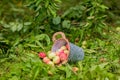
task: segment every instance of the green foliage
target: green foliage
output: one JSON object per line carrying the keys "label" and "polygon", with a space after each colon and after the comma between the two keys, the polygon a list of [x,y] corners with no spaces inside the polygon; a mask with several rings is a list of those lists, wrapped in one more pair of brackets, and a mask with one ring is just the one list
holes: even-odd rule
{"label": "green foliage", "polygon": [[[25,48],[26,46],[34,49],[37,47],[36,49],[41,48],[43,49],[43,43],[47,45],[51,44],[50,43],[50,39],[48,35],[46,34],[40,34],[43,33],[46,29],[46,33],[48,31],[49,33],[48,29],[50,29],[49,26],[50,28],[48,21],[49,23],[51,19],[52,20],[53,17],[56,17],[56,12],[58,8],[58,4],[62,2],[59,0],[45,0],[47,1],[41,0],[34,0],[22,1],[24,0],[17,1],[11,0],[8,5],[6,6],[10,8],[9,9],[8,11],[3,10],[2,8],[6,9],[5,4],[8,2],[6,1],[2,1],[0,2],[4,4],[0,4],[1,8],[0,21],[0,40],[11,46],[9,49],[13,48],[12,49],[22,43]],[[11,16],[15,16],[11,19],[10,21]],[[11,15],[10,17],[8,14],[8,12]],[[13,12],[15,14],[12,14],[12,10]],[[14,34],[14,39],[13,37]],[[6,17],[7,16],[9,17]]]}
{"label": "green foliage", "polygon": [[50,43],[50,39],[48,35],[44,34],[39,34],[41,35],[32,36],[31,35],[29,39],[28,37],[25,41],[26,43],[25,42],[25,47],[37,48],[36,49],[36,50],[41,48],[44,49],[43,45],[44,46],[48,46]]}
{"label": "green foliage", "polygon": [[64,20],[62,23],[62,27],[65,28],[70,28],[70,21],[68,20]]}
{"label": "green foliage", "polygon": [[58,16],[54,18],[53,19],[53,24],[57,25],[60,24],[61,20],[62,19]]}
{"label": "green foliage", "polygon": [[[106,16],[105,13],[106,9],[108,9],[105,5],[101,4],[103,3],[102,0],[93,0],[95,1],[87,0],[83,0],[83,2],[81,2],[77,5],[73,7],[71,7],[67,10],[66,10],[62,16],[62,18],[66,18],[71,20],[72,21],[71,24],[75,26],[71,26],[74,27],[79,27],[78,30],[80,31],[81,28],[83,32],[82,32],[79,34],[77,35],[83,36],[80,38],[84,39],[82,38],[87,36],[91,37],[96,36],[96,37],[100,36],[98,37],[103,37],[103,30],[107,29],[107,26],[104,21],[105,21]],[[69,26],[69,25],[70,24],[66,25]]]}
{"label": "green foliage", "polygon": [[4,29],[7,29],[12,32],[15,33],[13,32],[18,32],[22,31],[24,34],[26,32],[29,25],[31,25],[31,22],[23,22],[25,23],[17,21],[13,22],[9,22],[7,25],[5,22],[1,21],[0,23],[3,27],[4,28],[3,30],[4,32]]}
{"label": "green foliage", "polygon": [[[106,0],[104,2],[105,5],[109,7],[109,10],[106,11],[108,15],[107,20],[106,21],[107,23],[113,23],[111,25],[120,25],[120,5],[119,5],[120,3],[119,0],[110,0],[110,1],[109,0]],[[113,24],[114,23],[114,24]]]}

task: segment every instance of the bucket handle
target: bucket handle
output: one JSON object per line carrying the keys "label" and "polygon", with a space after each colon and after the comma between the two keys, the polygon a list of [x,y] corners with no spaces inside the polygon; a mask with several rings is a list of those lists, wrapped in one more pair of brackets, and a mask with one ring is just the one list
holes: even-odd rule
{"label": "bucket handle", "polygon": [[62,35],[60,36],[64,39],[66,39],[65,34],[62,32],[57,32],[53,35],[52,39],[54,43],[57,39],[56,38],[57,35]]}

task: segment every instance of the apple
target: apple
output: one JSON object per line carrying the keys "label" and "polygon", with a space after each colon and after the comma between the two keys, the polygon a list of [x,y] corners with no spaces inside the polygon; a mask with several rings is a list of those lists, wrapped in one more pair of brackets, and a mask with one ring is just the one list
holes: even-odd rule
{"label": "apple", "polygon": [[61,53],[64,53],[64,50],[63,49],[59,49],[58,51],[60,56]]}
{"label": "apple", "polygon": [[41,58],[47,57],[45,56],[47,55],[43,52],[41,52],[37,55]]}
{"label": "apple", "polygon": [[67,46],[63,46],[59,49],[64,50],[68,49],[65,47]]}
{"label": "apple", "polygon": [[72,70],[74,72],[76,72],[80,69],[77,67],[73,67]]}
{"label": "apple", "polygon": [[48,54],[48,56],[51,60],[52,59],[56,56],[55,52],[52,52]]}
{"label": "apple", "polygon": [[64,50],[61,50],[60,53],[64,53]]}
{"label": "apple", "polygon": [[69,54],[69,51],[68,50],[64,50],[65,55],[66,54]]}
{"label": "apple", "polygon": [[44,57],[43,60],[43,62],[47,64],[50,60],[48,57]]}
{"label": "apple", "polygon": [[67,50],[69,47],[68,43],[66,46]]}
{"label": "apple", "polygon": [[59,56],[61,61],[63,61],[67,60],[67,55],[63,53],[62,52]]}
{"label": "apple", "polygon": [[63,60],[65,61],[62,61],[62,65],[63,64],[67,63],[67,60]]}
{"label": "apple", "polygon": [[55,56],[53,59],[53,63],[58,64],[60,63],[60,57],[59,56]]}
{"label": "apple", "polygon": [[52,51],[48,51],[47,54],[50,54],[51,52]]}
{"label": "apple", "polygon": [[58,48],[58,52],[64,52],[64,50],[60,48],[59,50]]}
{"label": "apple", "polygon": [[60,52],[56,51],[55,55],[56,54],[58,57],[60,54]]}
{"label": "apple", "polygon": [[54,66],[54,63],[52,61],[48,61],[50,62],[46,63],[52,66]]}

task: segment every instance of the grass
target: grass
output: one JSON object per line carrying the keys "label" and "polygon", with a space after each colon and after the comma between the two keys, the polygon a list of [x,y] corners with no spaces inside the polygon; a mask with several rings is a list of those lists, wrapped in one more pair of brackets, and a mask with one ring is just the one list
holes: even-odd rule
{"label": "grass", "polygon": [[[85,55],[84,60],[80,61],[76,63],[68,63],[62,66],[50,66],[43,63],[39,58],[37,54],[37,52],[26,49],[24,49],[21,45],[20,47],[21,43],[18,47],[15,48],[15,52],[10,54],[8,58],[1,58],[0,61],[0,80],[120,80],[120,39],[120,35],[120,31],[118,26],[117,28],[113,29],[107,33],[103,34],[106,35],[107,35],[108,38],[103,40],[96,38],[84,41],[81,46],[84,50],[85,51]],[[80,69],[76,72],[75,72],[71,69],[74,67],[78,67]],[[46,47],[45,46],[45,51],[49,50],[52,45],[52,44]],[[43,51],[41,48],[39,51]]]}

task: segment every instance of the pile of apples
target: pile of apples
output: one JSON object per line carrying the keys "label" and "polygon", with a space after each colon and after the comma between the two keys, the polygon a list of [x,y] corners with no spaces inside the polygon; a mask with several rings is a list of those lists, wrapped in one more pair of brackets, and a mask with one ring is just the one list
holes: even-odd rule
{"label": "pile of apples", "polygon": [[55,52],[48,51],[48,52],[47,56],[44,52],[41,52],[38,54],[41,59],[42,59],[44,63],[52,65],[52,66],[61,64],[65,64],[67,61],[69,53],[68,47],[67,46],[63,46]]}

